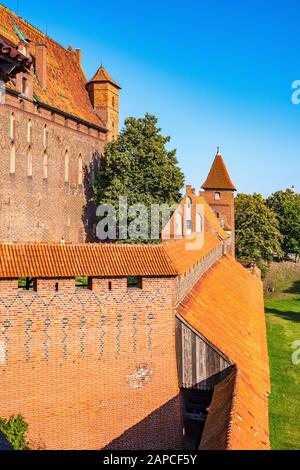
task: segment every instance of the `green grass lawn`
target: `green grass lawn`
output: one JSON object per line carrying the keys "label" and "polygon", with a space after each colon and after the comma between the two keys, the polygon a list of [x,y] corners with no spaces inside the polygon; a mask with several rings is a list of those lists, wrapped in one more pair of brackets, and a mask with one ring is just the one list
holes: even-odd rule
{"label": "green grass lawn", "polygon": [[272,277],[275,290],[266,299],[266,312],[269,354],[270,360],[272,392],[269,401],[269,407],[271,442],[272,449],[300,450],[300,365],[293,365],[291,358],[294,351],[291,346],[293,342],[300,339],[300,270],[298,279],[289,274],[285,266],[283,270],[287,274],[286,278],[282,271],[276,267],[277,272]]}

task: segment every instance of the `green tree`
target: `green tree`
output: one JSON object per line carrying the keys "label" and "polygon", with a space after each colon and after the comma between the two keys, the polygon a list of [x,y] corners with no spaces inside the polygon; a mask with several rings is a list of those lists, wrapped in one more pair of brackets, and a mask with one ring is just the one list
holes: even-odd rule
{"label": "green tree", "polygon": [[292,253],[300,253],[300,194],[295,192],[291,188],[284,191],[278,191],[273,194],[267,200],[267,205],[275,211],[278,217],[280,230],[283,237],[282,244],[282,248],[285,254]]}
{"label": "green tree", "polygon": [[13,416],[8,419],[4,419],[0,418],[0,430],[6,438],[11,445],[14,450],[29,450],[29,445],[27,441],[25,436],[28,430],[28,426],[24,419],[21,415],[16,415],[18,416]]}
{"label": "green tree", "polygon": [[239,194],[235,200],[236,232],[236,253],[238,258],[245,259],[254,260],[260,264],[261,261],[271,261],[275,255],[280,257],[283,254],[281,248],[282,237],[279,230],[279,223],[275,212],[265,204],[267,203],[260,194],[247,195],[245,194]]}
{"label": "green tree", "polygon": [[139,203],[149,208],[151,204],[167,204],[171,206],[180,201],[181,197],[180,191],[184,182],[184,176],[178,165],[176,157],[176,150],[168,150],[166,147],[171,138],[161,135],[161,130],[157,125],[158,119],[154,116],[146,113],[145,117],[139,119],[131,117],[126,119],[124,127],[116,141],[107,144],[101,163],[101,166],[94,185],[94,202],[97,206],[101,204],[111,204],[117,208],[119,203],[119,195],[127,198],[128,206]]}

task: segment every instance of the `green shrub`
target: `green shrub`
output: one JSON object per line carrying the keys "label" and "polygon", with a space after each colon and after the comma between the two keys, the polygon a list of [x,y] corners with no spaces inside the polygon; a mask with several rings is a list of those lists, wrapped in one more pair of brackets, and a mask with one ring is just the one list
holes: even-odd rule
{"label": "green shrub", "polygon": [[28,425],[20,414],[16,416],[12,416],[8,420],[0,418],[0,430],[4,435],[9,443],[10,443],[14,450],[29,450],[29,446],[27,441],[25,435],[28,429]]}

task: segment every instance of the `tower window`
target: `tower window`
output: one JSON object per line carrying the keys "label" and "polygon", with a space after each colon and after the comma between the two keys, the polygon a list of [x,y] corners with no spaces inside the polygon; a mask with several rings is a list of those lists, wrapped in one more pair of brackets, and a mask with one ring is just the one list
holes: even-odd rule
{"label": "tower window", "polygon": [[65,183],[68,183],[69,181],[69,154],[68,149],[65,153],[64,170],[64,177]]}
{"label": "tower window", "polygon": [[114,109],[115,105],[115,99],[116,98],[112,97],[112,106]]}
{"label": "tower window", "polygon": [[83,184],[83,164],[82,157],[83,156],[79,155],[78,162],[78,184],[81,185]]}
{"label": "tower window", "polygon": [[28,149],[27,162],[27,175],[28,177],[32,177],[33,169],[32,152],[31,148]]}
{"label": "tower window", "polygon": [[43,178],[46,179],[48,178],[48,158],[47,151],[45,151],[43,157]]}
{"label": "tower window", "polygon": [[192,202],[190,198],[188,196],[186,199],[186,235],[191,235],[192,233]]}
{"label": "tower window", "polygon": [[22,80],[22,94],[27,97],[28,95],[28,82],[26,77],[23,77]]}
{"label": "tower window", "polygon": [[14,141],[11,145],[10,152],[10,174],[14,174],[15,173],[16,155],[16,151],[15,144]]}
{"label": "tower window", "polygon": [[10,117],[10,138],[13,140],[15,140],[15,116],[13,112]]}
{"label": "tower window", "polygon": [[48,146],[48,132],[47,125],[44,126],[43,137],[43,142],[44,148],[47,148]]}
{"label": "tower window", "polygon": [[215,192],[215,200],[220,200],[221,198],[221,193],[219,192]]}
{"label": "tower window", "polygon": [[29,120],[27,128],[27,140],[29,145],[33,144],[32,143],[32,124],[31,120]]}

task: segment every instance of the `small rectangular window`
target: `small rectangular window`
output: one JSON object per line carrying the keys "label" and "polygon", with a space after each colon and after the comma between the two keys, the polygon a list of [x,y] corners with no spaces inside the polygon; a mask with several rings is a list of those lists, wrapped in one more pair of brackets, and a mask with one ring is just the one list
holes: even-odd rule
{"label": "small rectangular window", "polygon": [[79,277],[75,277],[75,285],[77,289],[84,289],[91,290],[92,288],[92,280],[90,277],[84,276],[77,276]]}
{"label": "small rectangular window", "polygon": [[142,278],[137,276],[129,276],[127,279],[127,288],[137,288],[142,289]]}
{"label": "small rectangular window", "polygon": [[36,280],[35,278],[23,277],[24,278],[19,278],[18,283],[18,288],[21,289],[29,291],[36,291]]}

